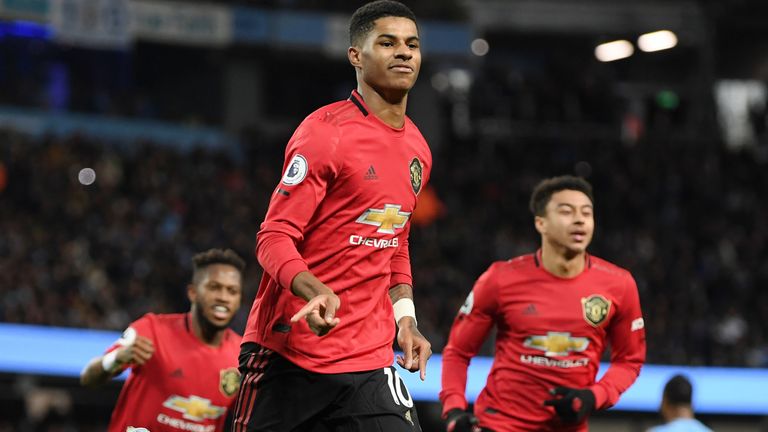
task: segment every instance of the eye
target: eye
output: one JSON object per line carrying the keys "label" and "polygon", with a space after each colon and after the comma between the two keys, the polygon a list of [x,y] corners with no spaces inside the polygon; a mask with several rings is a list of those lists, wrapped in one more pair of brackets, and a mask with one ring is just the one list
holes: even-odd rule
{"label": "eye", "polygon": [[386,47],[392,47],[394,44],[392,42],[388,41],[383,41],[385,42],[381,42],[380,45]]}
{"label": "eye", "polygon": [[419,47],[419,45],[415,43],[411,43],[407,46],[409,46],[409,48],[414,49],[418,49]]}

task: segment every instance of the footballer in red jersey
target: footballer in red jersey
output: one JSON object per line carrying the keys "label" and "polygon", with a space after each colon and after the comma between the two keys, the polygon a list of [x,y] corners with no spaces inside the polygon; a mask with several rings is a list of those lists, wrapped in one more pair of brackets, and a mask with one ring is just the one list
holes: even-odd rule
{"label": "footballer in red jersey", "polygon": [[412,399],[393,364],[392,342],[396,335],[405,356],[397,361],[403,368],[424,374],[432,348],[416,327],[408,242],[410,219],[419,194],[429,179],[432,162],[429,146],[413,122],[405,115],[407,96],[418,75],[421,59],[416,19],[410,9],[397,1],[383,0],[367,4],[356,11],[351,19],[348,58],[356,72],[358,86],[348,99],[323,106],[304,119],[286,145],[283,176],[272,196],[267,214],[258,234],[256,254],[265,271],[244,334],[240,360],[243,383],[236,409],[234,431],[278,431],[311,430],[316,424],[334,430],[371,430],[408,431],[420,430]]}
{"label": "footballer in red jersey", "polygon": [[187,431],[206,432],[223,431],[228,412],[234,403],[241,382],[237,360],[241,337],[228,327],[241,302],[243,261],[234,251],[214,249],[193,256],[193,279],[187,290],[192,309],[187,314],[147,314],[132,323],[117,342],[107,350],[105,355],[95,358],[86,366],[81,375],[81,383],[86,386],[102,385],[127,368],[132,370],[121,391],[108,428],[108,432],[124,432],[130,427],[145,428],[152,432],[170,432]]}
{"label": "footballer in red jersey", "polygon": [[[543,181],[533,190],[531,209],[535,217],[535,226],[542,239],[541,248],[536,253],[494,263],[477,281],[454,322],[443,356],[441,401],[448,431],[587,431],[586,419],[593,410],[611,407],[635,380],[645,359],[645,334],[637,287],[629,271],[586,253],[594,231],[592,186],[581,178],[562,176]],[[468,363],[477,353],[492,327],[497,328],[494,361],[485,386],[476,400],[474,414],[468,413],[465,394]],[[600,381],[596,381],[600,358],[609,344],[611,352],[610,367]]]}

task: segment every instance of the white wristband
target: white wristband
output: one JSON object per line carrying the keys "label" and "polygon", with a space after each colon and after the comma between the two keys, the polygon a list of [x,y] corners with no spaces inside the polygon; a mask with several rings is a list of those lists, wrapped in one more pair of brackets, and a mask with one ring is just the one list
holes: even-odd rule
{"label": "white wristband", "polygon": [[394,315],[396,323],[399,323],[400,319],[404,317],[408,316],[413,318],[415,323],[417,322],[415,315],[415,306],[411,298],[401,298],[393,304]]}
{"label": "white wristband", "polygon": [[101,363],[104,371],[111,373],[115,371],[119,367],[116,360],[117,354],[117,350],[113,350],[102,357]]}

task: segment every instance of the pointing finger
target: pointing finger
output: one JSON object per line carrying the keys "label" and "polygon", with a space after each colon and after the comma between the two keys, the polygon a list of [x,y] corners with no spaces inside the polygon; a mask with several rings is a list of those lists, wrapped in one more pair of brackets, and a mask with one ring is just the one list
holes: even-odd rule
{"label": "pointing finger", "polygon": [[303,307],[289,320],[293,323],[297,322],[311,313],[316,307],[317,301],[314,299],[309,302]]}
{"label": "pointing finger", "polygon": [[428,357],[428,355],[420,355],[418,361],[419,363],[420,377],[422,381],[425,381],[426,377],[426,369]]}

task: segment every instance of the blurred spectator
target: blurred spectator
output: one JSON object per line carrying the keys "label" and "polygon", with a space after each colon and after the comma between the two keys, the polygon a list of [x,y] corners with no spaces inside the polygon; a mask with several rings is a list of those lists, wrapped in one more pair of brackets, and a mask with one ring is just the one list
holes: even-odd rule
{"label": "blurred spectator", "polygon": [[689,380],[684,375],[674,375],[666,384],[663,391],[662,400],[660,410],[666,424],[649,429],[649,432],[712,432],[711,430],[696,419],[694,413],[692,405],[693,387]]}
{"label": "blurred spectator", "polygon": [[[440,216],[414,227],[410,243],[421,329],[439,352],[453,318],[485,263],[536,250],[533,220],[525,212],[528,191],[542,177],[577,171],[588,174],[600,197],[596,204],[602,217],[592,250],[631,270],[637,280],[646,317],[649,363],[764,367],[768,361],[768,294],[760,289],[768,283],[768,204],[756,192],[768,189],[768,167],[744,150],[735,153],[707,143],[680,144],[647,137],[631,148],[624,147],[617,141],[528,140],[524,142],[456,141],[436,154],[432,185],[440,194]],[[123,151],[81,136],[37,139],[5,131],[0,138],[0,160],[7,169],[7,185],[0,196],[0,321],[52,325],[120,329],[147,311],[170,312],[187,309],[175,287],[185,286],[192,251],[230,244],[249,261],[245,295],[253,297],[261,271],[252,258],[255,234],[280,173],[274,171],[283,141],[246,143],[255,153],[237,164],[225,155],[199,149],[186,154],[140,142]],[[87,187],[76,181],[81,167],[94,167],[97,182]],[[241,329],[243,315],[234,320]],[[476,151],[490,146],[492,151]]]}

